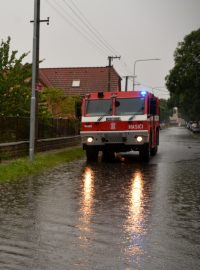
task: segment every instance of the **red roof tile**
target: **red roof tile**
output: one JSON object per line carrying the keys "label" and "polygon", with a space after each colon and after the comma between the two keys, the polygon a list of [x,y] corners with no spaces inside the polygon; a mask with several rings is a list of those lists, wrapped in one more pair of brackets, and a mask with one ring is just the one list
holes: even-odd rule
{"label": "red roof tile", "polygon": [[[39,68],[39,79],[42,84],[47,87],[54,87],[63,89],[66,95],[80,95],[85,94],[91,92],[104,91],[108,91],[108,73],[109,67],[79,67],[75,68]],[[121,91],[121,78],[118,74],[113,67],[110,67],[111,81],[111,91]],[[73,81],[80,81],[80,86],[73,87],[72,84]]]}

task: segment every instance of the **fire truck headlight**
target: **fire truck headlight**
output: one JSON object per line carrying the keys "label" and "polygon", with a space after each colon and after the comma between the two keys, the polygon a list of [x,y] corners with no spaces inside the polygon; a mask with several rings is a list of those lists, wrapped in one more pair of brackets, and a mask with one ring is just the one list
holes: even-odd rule
{"label": "fire truck headlight", "polygon": [[94,138],[92,137],[88,137],[87,140],[88,143],[92,143],[94,140]]}
{"label": "fire truck headlight", "polygon": [[137,136],[137,139],[136,137],[137,142],[142,142],[143,139],[142,136]]}

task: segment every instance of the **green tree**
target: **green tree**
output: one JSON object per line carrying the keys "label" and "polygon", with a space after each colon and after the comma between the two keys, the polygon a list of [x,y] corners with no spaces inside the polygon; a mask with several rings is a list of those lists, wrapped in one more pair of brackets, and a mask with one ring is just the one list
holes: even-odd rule
{"label": "green tree", "polygon": [[60,109],[60,105],[63,99],[64,99],[64,95],[63,91],[57,88],[52,87],[48,87],[43,89],[41,90],[43,91],[39,92],[39,105],[38,107],[39,111],[39,115],[42,116],[43,114],[43,118],[49,118],[56,117],[56,116],[60,117],[59,113]]}
{"label": "green tree", "polygon": [[30,108],[31,82],[30,77],[31,79],[31,64],[25,63],[27,64],[22,64],[22,62],[29,53],[24,53],[19,57],[17,58],[18,51],[11,51],[10,46],[11,37],[8,37],[6,42],[2,41],[0,45],[0,105],[1,103],[0,110],[0,115],[9,116],[28,116],[30,112]]}
{"label": "green tree", "polygon": [[162,99],[160,99],[160,122],[163,122],[168,123],[169,121],[169,117],[171,116],[172,112],[172,111],[168,105],[168,100]]}
{"label": "green tree", "polygon": [[40,115],[44,114],[47,116],[57,118],[55,117],[70,118],[74,118],[75,116],[75,103],[80,100],[80,96],[65,96],[64,92],[62,89],[51,87],[47,87],[42,90],[39,94],[39,111]]}
{"label": "green tree", "polygon": [[187,119],[200,119],[200,64],[200,29],[192,32],[184,38],[183,42],[179,43],[175,51],[174,56],[175,65],[173,69],[169,73],[166,77],[166,83],[167,87],[170,92],[170,103],[172,107],[178,107],[183,117]]}

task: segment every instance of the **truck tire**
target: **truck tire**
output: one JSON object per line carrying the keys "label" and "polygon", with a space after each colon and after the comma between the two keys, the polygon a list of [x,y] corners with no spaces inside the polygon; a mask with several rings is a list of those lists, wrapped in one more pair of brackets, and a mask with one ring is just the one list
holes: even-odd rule
{"label": "truck tire", "polygon": [[157,152],[159,143],[159,131],[157,128],[156,135],[156,146],[152,148],[151,148],[150,152],[151,156],[155,156]]}
{"label": "truck tire", "polygon": [[94,161],[94,162],[98,160],[98,153],[99,151],[95,149],[86,149],[86,157],[88,162]]}
{"label": "truck tire", "polygon": [[150,150],[150,152],[151,156],[155,156],[157,152],[158,148],[156,144],[156,146]]}

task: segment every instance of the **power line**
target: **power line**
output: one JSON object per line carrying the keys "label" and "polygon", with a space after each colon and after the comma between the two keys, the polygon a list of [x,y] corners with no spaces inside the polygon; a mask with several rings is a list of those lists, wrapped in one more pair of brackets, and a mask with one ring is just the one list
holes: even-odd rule
{"label": "power line", "polygon": [[[60,16],[62,16],[65,21],[69,24],[85,38],[94,44],[95,42],[95,46],[99,46],[98,47],[105,55],[109,54],[110,50],[107,45],[107,48],[98,37],[98,36],[94,31],[92,32],[90,28],[88,28],[86,24],[83,24],[84,22],[65,0],[62,0],[67,7],[72,11],[75,16],[75,17],[69,14],[69,12],[67,12],[66,8],[62,8],[64,7],[59,3],[55,1],[53,3],[48,0],[47,0],[48,4],[55,9]],[[57,7],[54,6],[56,5]],[[70,17],[70,21],[69,19]]]}
{"label": "power line", "polygon": [[[139,84],[150,89],[148,90],[154,94],[154,90],[156,90],[163,96],[168,96],[169,98],[170,94],[169,91],[167,89],[164,89],[162,90],[158,88],[166,88],[164,87],[154,87],[141,83]],[[166,92],[168,91],[168,93]]]}
{"label": "power line", "polygon": [[[167,92],[165,91],[170,92],[166,89],[164,89],[162,90],[158,88],[166,88],[164,87],[153,87],[149,85],[143,84],[145,83],[139,83],[145,87],[149,88],[153,90],[156,90],[162,92]],[[137,83],[138,83],[138,82],[137,81]]]}
{"label": "power line", "polygon": [[[52,1],[50,0],[46,0],[47,4],[68,24],[77,32],[94,48],[99,51],[100,54],[105,57],[105,56],[109,55],[111,51],[115,51],[116,52],[117,51],[110,46],[110,45],[103,37],[91,24],[81,11],[78,8],[72,0],[70,0],[72,4],[75,8],[76,10],[64,0],[62,0],[62,1],[65,6],[61,5],[61,0],[56,0]],[[121,69],[126,70],[127,75],[130,72],[126,63],[123,59],[120,62]],[[73,13],[69,14],[69,12],[70,11]]]}
{"label": "power line", "polygon": [[[75,16],[75,18],[73,17],[68,13],[67,14],[71,19],[71,20],[75,22],[76,26],[78,23],[79,28],[89,36],[92,38],[93,42],[95,41],[101,48],[103,50],[106,52],[107,55],[107,51],[111,51],[106,46],[102,46],[102,42],[98,37],[94,31],[91,31],[91,30],[84,21],[77,13],[78,12],[74,11],[72,7],[64,0],[62,0],[66,7],[68,7],[72,12]],[[57,2],[57,4],[63,11],[63,7],[59,4]],[[81,24],[79,23],[83,23],[83,25]],[[84,28],[85,27],[87,28]]]}
{"label": "power line", "polygon": [[[113,52],[117,52],[103,37],[91,24],[81,11],[78,8],[72,0],[70,0],[73,5],[76,9],[78,11],[75,11],[71,5],[64,0],[62,0],[65,5],[72,11],[75,16],[75,18],[70,15],[60,4],[60,3],[54,1],[54,3],[50,2],[50,0],[46,0],[47,2],[54,10],[60,16],[73,28],[83,36],[88,42],[93,44],[93,48],[95,46],[101,53],[101,55],[106,56],[112,51]],[[128,69],[126,64],[125,61],[120,62],[123,64],[126,70]],[[80,21],[82,24],[84,25],[80,25]]]}
{"label": "power line", "polygon": [[152,87],[154,88],[152,89],[157,91],[166,93],[166,91],[169,92],[166,88],[166,90],[163,89],[163,90]]}
{"label": "power line", "polygon": [[[47,4],[63,19],[73,28],[78,32],[88,41],[89,41],[90,45],[92,43],[100,53],[104,56],[107,55],[107,52],[98,45],[96,44],[94,40],[89,37],[88,38],[88,34],[83,33],[78,27],[67,18],[63,12],[63,8],[59,5],[57,5],[58,7],[58,9],[55,5],[55,1],[53,5],[49,0],[46,0]],[[75,20],[68,14],[68,15],[72,20],[73,21]],[[60,11],[59,9],[60,7]]]}
{"label": "power line", "polygon": [[72,10],[74,9],[65,1],[67,0],[63,0],[65,3],[72,11],[84,24],[102,43],[103,44],[113,53],[117,55],[121,54],[115,50],[104,38],[101,34],[89,21],[85,16],[80,10],[74,2],[73,0],[70,0],[72,4],[78,12],[79,13],[78,15],[76,11]]}
{"label": "power line", "polygon": [[80,20],[87,29],[101,44],[103,46],[110,52],[117,54],[115,50],[115,49],[112,48],[109,43],[107,43],[100,33],[94,28],[88,20],[78,8],[74,3],[75,2],[71,1],[77,10],[77,11],[74,10],[72,6],[70,6],[70,4],[65,1],[67,0],[62,0],[66,6],[70,9],[75,16],[76,17]]}

